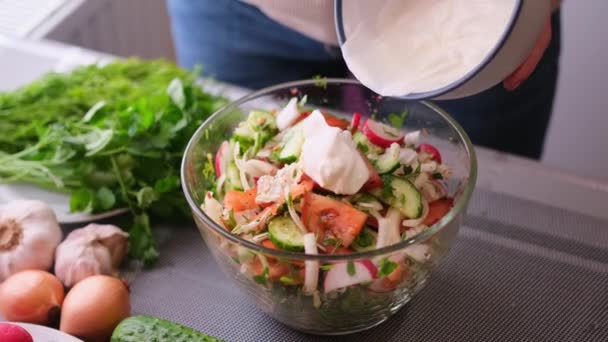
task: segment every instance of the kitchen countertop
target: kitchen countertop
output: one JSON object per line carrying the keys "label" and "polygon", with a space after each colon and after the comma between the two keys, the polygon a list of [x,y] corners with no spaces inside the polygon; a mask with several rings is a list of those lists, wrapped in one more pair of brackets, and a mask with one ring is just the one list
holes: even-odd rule
{"label": "kitchen countertop", "polygon": [[[608,184],[557,171],[540,163],[482,148],[476,148],[479,164],[477,188],[459,237],[446,261],[434,274],[434,281],[400,313],[379,328],[351,336],[351,341],[372,339],[401,341],[411,335],[413,341],[454,340],[608,341]],[[313,337],[293,332],[255,310],[240,292],[221,275],[192,225],[188,227],[161,227],[160,232],[180,230],[181,234],[166,234],[161,245],[162,259],[156,268],[136,274],[132,286],[134,312],[152,314],[183,323],[231,341],[309,341]],[[111,61],[112,56],[51,42],[29,41],[0,36],[0,91],[9,90],[35,79],[47,71],[65,71],[81,64]],[[247,90],[223,84],[207,83],[205,87],[234,98],[246,94]],[[248,316],[248,320],[241,322],[230,314]],[[174,289],[184,282],[188,282],[182,292]],[[234,329],[235,322],[240,322],[240,329]]]}

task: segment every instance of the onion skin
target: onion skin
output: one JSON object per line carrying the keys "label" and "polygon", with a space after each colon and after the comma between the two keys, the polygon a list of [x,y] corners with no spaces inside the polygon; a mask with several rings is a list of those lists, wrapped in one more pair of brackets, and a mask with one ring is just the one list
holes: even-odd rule
{"label": "onion skin", "polygon": [[109,341],[115,327],[124,319],[130,316],[131,311],[128,288],[122,280],[113,277],[102,275],[95,275],[87,278],[77,283],[69,292],[65,299],[61,314],[60,330],[87,341]]}
{"label": "onion skin", "polygon": [[48,272],[37,270],[28,270],[14,274],[5,280],[0,286],[0,312],[8,321],[16,321],[44,325],[56,326],[61,306],[64,299],[64,288],[60,281],[54,276]]}

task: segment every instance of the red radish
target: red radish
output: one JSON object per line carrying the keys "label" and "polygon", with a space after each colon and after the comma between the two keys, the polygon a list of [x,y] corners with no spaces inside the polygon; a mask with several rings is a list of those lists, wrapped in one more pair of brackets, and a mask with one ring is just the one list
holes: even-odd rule
{"label": "red radish", "polygon": [[362,117],[360,113],[356,112],[354,112],[351,122],[349,130],[352,132],[350,133],[355,133],[358,128],[359,125]]}
{"label": "red radish", "polygon": [[392,143],[401,143],[404,138],[404,133],[398,129],[392,127],[369,119],[366,119],[362,127],[362,131],[370,141],[372,143],[376,145],[384,148],[388,148]]}
{"label": "red radish", "polygon": [[430,159],[440,164],[442,163],[442,160],[441,155],[437,148],[436,149],[433,145],[427,144],[420,144],[418,148],[418,152],[428,153],[431,157]]}
{"label": "red radish", "polygon": [[370,260],[367,259],[358,261],[359,262],[368,269],[368,270],[374,279],[377,277],[377,270],[378,272],[376,265]]}
{"label": "red radish", "polygon": [[225,140],[220,146],[216,154],[214,164],[217,177],[219,177],[223,174],[224,160],[225,156],[229,153],[229,143]]}
{"label": "red radish", "polygon": [[6,323],[0,323],[0,341],[11,342],[33,342],[33,337],[25,329],[20,326],[12,324]]}
{"label": "red radish", "polygon": [[354,271],[349,274],[348,269],[349,267],[347,262],[341,262],[333,264],[331,268],[327,271],[324,282],[324,291],[327,292],[353,285],[370,281],[372,281],[377,273],[377,267],[370,262],[368,263],[361,261],[356,261],[352,264],[354,267]]}

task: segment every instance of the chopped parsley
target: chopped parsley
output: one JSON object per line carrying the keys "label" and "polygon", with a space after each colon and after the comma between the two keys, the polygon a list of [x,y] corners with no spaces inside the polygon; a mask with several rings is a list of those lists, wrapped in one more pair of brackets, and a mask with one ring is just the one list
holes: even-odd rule
{"label": "chopped parsley", "polygon": [[390,275],[397,267],[397,263],[394,262],[387,259],[388,258],[383,258],[380,262],[378,271],[377,275],[378,277],[382,277]]}
{"label": "chopped parsley", "polygon": [[284,283],[291,284],[295,283],[295,280],[293,278],[286,276],[281,276],[279,280]]}
{"label": "chopped parsley", "polygon": [[313,84],[316,86],[325,89],[327,88],[327,78],[323,76],[319,75],[314,75],[313,78],[316,82]]}
{"label": "chopped parsley", "polygon": [[356,271],[355,266],[353,261],[348,261],[347,266],[347,272],[350,276],[354,276],[356,273]]}
{"label": "chopped parsley", "polygon": [[391,113],[388,115],[388,119],[392,126],[400,130],[403,126],[404,121],[408,114],[408,111],[404,111],[399,114],[395,113]]}
{"label": "chopped parsley", "polygon": [[323,270],[327,271],[331,269],[334,266],[331,264],[327,264],[320,266],[320,269]]}
{"label": "chopped parsley", "polygon": [[370,233],[367,229],[363,229],[355,238],[353,242],[357,245],[364,248],[372,246],[375,242],[376,239],[375,239],[374,235]]}
{"label": "chopped parsley", "polygon": [[269,271],[268,267],[264,267],[264,268],[263,272],[259,275],[253,277],[253,280],[257,283],[262,285],[266,285],[267,281],[267,277],[269,273]]}

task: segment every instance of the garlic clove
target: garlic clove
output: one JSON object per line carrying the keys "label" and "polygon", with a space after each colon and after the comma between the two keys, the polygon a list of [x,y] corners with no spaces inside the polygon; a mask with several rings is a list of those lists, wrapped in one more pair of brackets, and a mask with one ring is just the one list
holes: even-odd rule
{"label": "garlic clove", "polygon": [[58,246],[56,254],[55,272],[58,277],[66,287],[70,287],[82,280],[90,276],[99,274],[108,275],[115,275],[118,268],[127,254],[128,248],[128,234],[117,227],[112,225],[106,225],[90,224],[83,228],[75,230],[69,234],[65,241]]}
{"label": "garlic clove", "polygon": [[43,202],[35,200],[16,200],[0,206],[0,282],[16,272],[29,269],[48,270],[53,264],[55,249],[61,240],[62,232],[54,212],[48,205]]}

